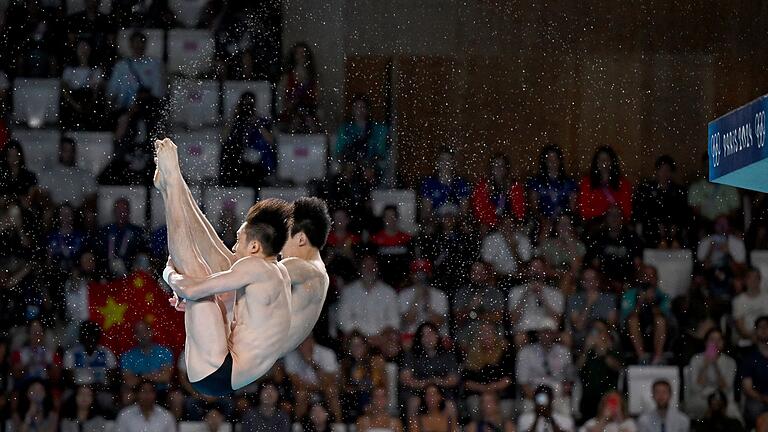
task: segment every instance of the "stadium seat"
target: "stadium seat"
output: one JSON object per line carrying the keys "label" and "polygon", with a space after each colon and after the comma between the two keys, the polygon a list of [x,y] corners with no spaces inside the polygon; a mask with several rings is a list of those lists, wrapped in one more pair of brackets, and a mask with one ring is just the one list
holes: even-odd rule
{"label": "stadium seat", "polygon": [[673,393],[671,403],[674,406],[678,406],[680,399],[680,394],[681,388],[678,368],[673,366],[629,366],[627,370],[628,390],[629,398],[628,403],[629,413],[632,415],[638,415],[649,409],[654,408],[654,403],[652,399],[652,384],[659,379],[667,380],[671,385]]}
{"label": "stadium seat", "polygon": [[215,229],[222,230],[219,221],[222,211],[225,206],[234,206],[235,211],[238,221],[243,221],[248,209],[256,202],[256,195],[254,189],[245,187],[233,188],[213,187],[204,189],[204,210]]}
{"label": "stadium seat", "polygon": [[[164,205],[161,193],[156,189],[152,187],[151,198],[151,219],[150,221],[151,229],[154,230],[165,225],[166,223],[165,216]],[[190,191],[200,207],[202,204],[202,189],[194,186],[190,186]]]}
{"label": "stadium seat", "polygon": [[129,29],[122,29],[118,34],[118,52],[121,58],[126,58],[131,56],[130,41],[130,36],[137,30],[141,31],[146,35],[147,39],[146,56],[160,61],[164,61],[165,47],[165,32],[161,29],[152,29],[133,28]]}
{"label": "stadium seat", "polygon": [[308,194],[306,187],[283,188],[269,187],[264,187],[259,190],[259,199],[275,198],[279,198],[289,202],[292,202],[299,198]]}
{"label": "stadium seat", "polygon": [[220,131],[217,129],[210,129],[191,132],[184,132],[176,133],[174,140],[178,147],[179,156],[182,172],[185,178],[191,183],[199,183],[208,179],[217,179],[219,172],[219,160],[221,148]]}
{"label": "stadium seat", "polygon": [[[199,421],[183,421],[178,423],[179,428],[178,429],[179,432],[210,432],[205,422]],[[233,428],[231,423],[224,422],[219,428],[216,432],[232,432]]]}
{"label": "stadium seat", "polygon": [[230,119],[233,113],[235,107],[242,93],[248,91],[254,93],[256,97],[259,116],[267,118],[271,116],[272,94],[272,89],[271,84],[267,81],[225,81],[223,85],[223,115],[226,120]]}
{"label": "stadium seat", "polygon": [[203,81],[191,79],[175,80],[171,86],[172,101],[171,108],[171,117],[173,122],[194,129],[215,124],[219,118],[219,82],[209,80]]}
{"label": "stadium seat", "polygon": [[40,128],[48,124],[54,124],[58,122],[59,111],[60,83],[59,79],[44,79],[18,78],[14,81],[13,88],[13,101],[14,121],[32,128]]}
{"label": "stadium seat", "polygon": [[80,168],[87,170],[96,176],[105,168],[113,154],[114,150],[114,134],[110,132],[99,132],[83,131],[81,132],[69,132],[64,135],[73,138],[76,143],[78,164]]}
{"label": "stadium seat", "polygon": [[321,134],[307,135],[286,135],[278,134],[275,138],[277,143],[278,161],[277,175],[279,179],[290,181],[296,184],[305,184],[310,180],[324,178],[327,172],[327,153],[326,136]]}
{"label": "stadium seat", "polygon": [[690,249],[669,250],[663,249],[645,249],[643,252],[643,259],[646,264],[654,266],[658,270],[659,284],[659,288],[672,298],[685,294],[689,289],[692,277],[693,267],[693,255]]}
{"label": "stadium seat", "polygon": [[[68,15],[72,15],[81,12],[85,11],[85,0],[66,0],[66,10]],[[109,15],[111,11],[111,2],[102,1],[99,9],[102,14]],[[6,0],[7,4],[8,0]]]}
{"label": "stadium seat", "polygon": [[750,261],[751,265],[759,270],[761,277],[761,292],[768,292],[768,250],[754,250],[750,252]]}
{"label": "stadium seat", "polygon": [[372,192],[371,198],[374,214],[378,216],[382,215],[384,207],[388,205],[394,205],[398,207],[402,229],[414,234],[417,230],[416,217],[416,193],[412,190],[390,189],[377,189]]}
{"label": "stadium seat", "polygon": [[105,225],[113,222],[113,210],[114,202],[121,197],[125,197],[129,199],[131,210],[131,222],[139,226],[144,227],[146,223],[145,211],[147,195],[147,188],[144,186],[100,186],[97,191],[98,201],[99,225]]}
{"label": "stadium seat", "polygon": [[173,29],[168,32],[168,64],[169,72],[187,76],[199,76],[209,71],[212,64],[214,49],[214,42],[211,33],[207,30]]}
{"label": "stadium seat", "polygon": [[208,0],[169,0],[168,5],[171,12],[179,22],[179,23],[188,28],[194,28],[197,24],[202,11],[208,2]]}
{"label": "stadium seat", "polygon": [[54,166],[58,158],[58,145],[61,135],[60,131],[51,129],[39,130],[14,129],[11,134],[13,138],[19,141],[24,149],[27,167],[35,173],[39,175],[47,168]]}

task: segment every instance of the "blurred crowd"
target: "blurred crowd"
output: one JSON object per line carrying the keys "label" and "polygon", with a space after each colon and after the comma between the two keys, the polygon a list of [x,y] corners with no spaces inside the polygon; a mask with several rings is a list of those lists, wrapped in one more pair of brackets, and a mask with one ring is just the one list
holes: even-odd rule
{"label": "blurred crowd", "polygon": [[[117,30],[136,26],[169,29],[180,25],[165,2],[85,0],[82,11],[71,13],[59,1],[28,0],[9,4],[2,24],[0,154],[0,310],[0,431],[176,430],[181,421],[202,421],[212,432],[233,422],[246,431],[325,431],[343,424],[361,431],[645,431],[768,431],[768,300],[763,273],[753,261],[754,252],[768,249],[768,202],[764,196],[708,182],[705,175],[686,185],[678,183],[676,161],[663,154],[656,159],[654,177],[634,182],[622,172],[620,157],[609,145],[594,150],[587,173],[571,173],[557,144],[542,148],[528,178],[499,153],[484,167],[457,167],[452,149],[441,149],[431,173],[416,187],[416,213],[410,222],[399,205],[386,205],[379,212],[372,196],[393,166],[389,125],[374,119],[366,96],[352,96],[348,116],[331,130],[318,112],[317,73],[309,44],[296,44],[280,62],[279,31],[270,44],[269,7],[256,10],[250,2],[205,1],[195,26],[215,33],[213,78],[272,81],[279,101],[269,117],[257,114],[258,97],[246,91],[222,131],[219,185],[256,187],[278,183],[275,132],[335,134],[329,146],[329,174],[306,185],[310,193],[327,200],[334,223],[323,254],[332,281],[324,311],[313,335],[276,364],[266,377],[224,399],[195,394],[186,377],[183,356],[152,338],[164,330],[141,320],[135,324],[133,349],[116,354],[104,345],[103,329],[88,310],[89,283],[123,278],[138,270],[157,275],[167,257],[164,228],[150,230],[133,223],[132,202],[122,196],[109,205],[112,215],[99,215],[98,184],[148,184],[152,174],[151,142],[165,131],[166,79],[163,63],[146,56],[147,36],[141,31],[130,32],[130,57],[117,58]],[[65,133],[58,145],[58,162],[45,177],[27,168],[24,147],[9,130],[12,96],[8,82],[16,77],[60,77],[62,84],[60,130],[107,130],[115,133],[114,155],[106,169],[96,177],[77,166],[78,143]],[[678,380],[656,379],[643,396],[652,401],[638,417],[628,412],[628,367],[675,366]],[[663,286],[659,261],[650,260],[649,250],[689,257],[691,267],[681,267],[683,287]],[[221,237],[231,247],[238,221],[227,210],[207,217],[220,221]],[[478,175],[471,181],[458,174],[468,170]]]}

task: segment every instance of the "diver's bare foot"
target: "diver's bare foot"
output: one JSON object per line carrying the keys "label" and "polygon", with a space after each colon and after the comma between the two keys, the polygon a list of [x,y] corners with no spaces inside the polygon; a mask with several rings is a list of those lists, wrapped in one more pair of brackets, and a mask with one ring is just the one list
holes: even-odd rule
{"label": "diver's bare foot", "polygon": [[162,140],[156,140],[155,144],[157,169],[156,174],[158,188],[162,191],[170,184],[181,181],[182,179],[178,160],[177,147],[171,140],[166,138]]}

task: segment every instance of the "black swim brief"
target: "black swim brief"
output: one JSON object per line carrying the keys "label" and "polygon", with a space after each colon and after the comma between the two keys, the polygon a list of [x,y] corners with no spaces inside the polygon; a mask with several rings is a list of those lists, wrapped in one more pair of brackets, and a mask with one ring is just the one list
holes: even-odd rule
{"label": "black swim brief", "polygon": [[222,365],[215,371],[201,380],[189,384],[198,392],[205,395],[213,397],[220,397],[230,395],[233,391],[231,386],[232,368],[233,363],[231,354],[228,353]]}

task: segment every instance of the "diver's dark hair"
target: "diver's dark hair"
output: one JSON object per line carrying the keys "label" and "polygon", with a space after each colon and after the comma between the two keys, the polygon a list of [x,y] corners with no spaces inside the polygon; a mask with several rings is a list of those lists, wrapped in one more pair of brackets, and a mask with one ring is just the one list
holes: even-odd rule
{"label": "diver's dark hair", "polygon": [[281,199],[269,198],[258,202],[249,209],[246,217],[245,234],[247,240],[255,240],[259,242],[266,256],[275,256],[283,247],[287,241],[288,233],[288,220],[290,216],[291,206],[285,201]]}
{"label": "diver's dark hair", "polygon": [[292,223],[290,233],[292,236],[302,231],[306,235],[311,245],[319,249],[325,245],[331,226],[331,218],[326,204],[322,199],[314,197],[302,197],[293,202],[293,208]]}

